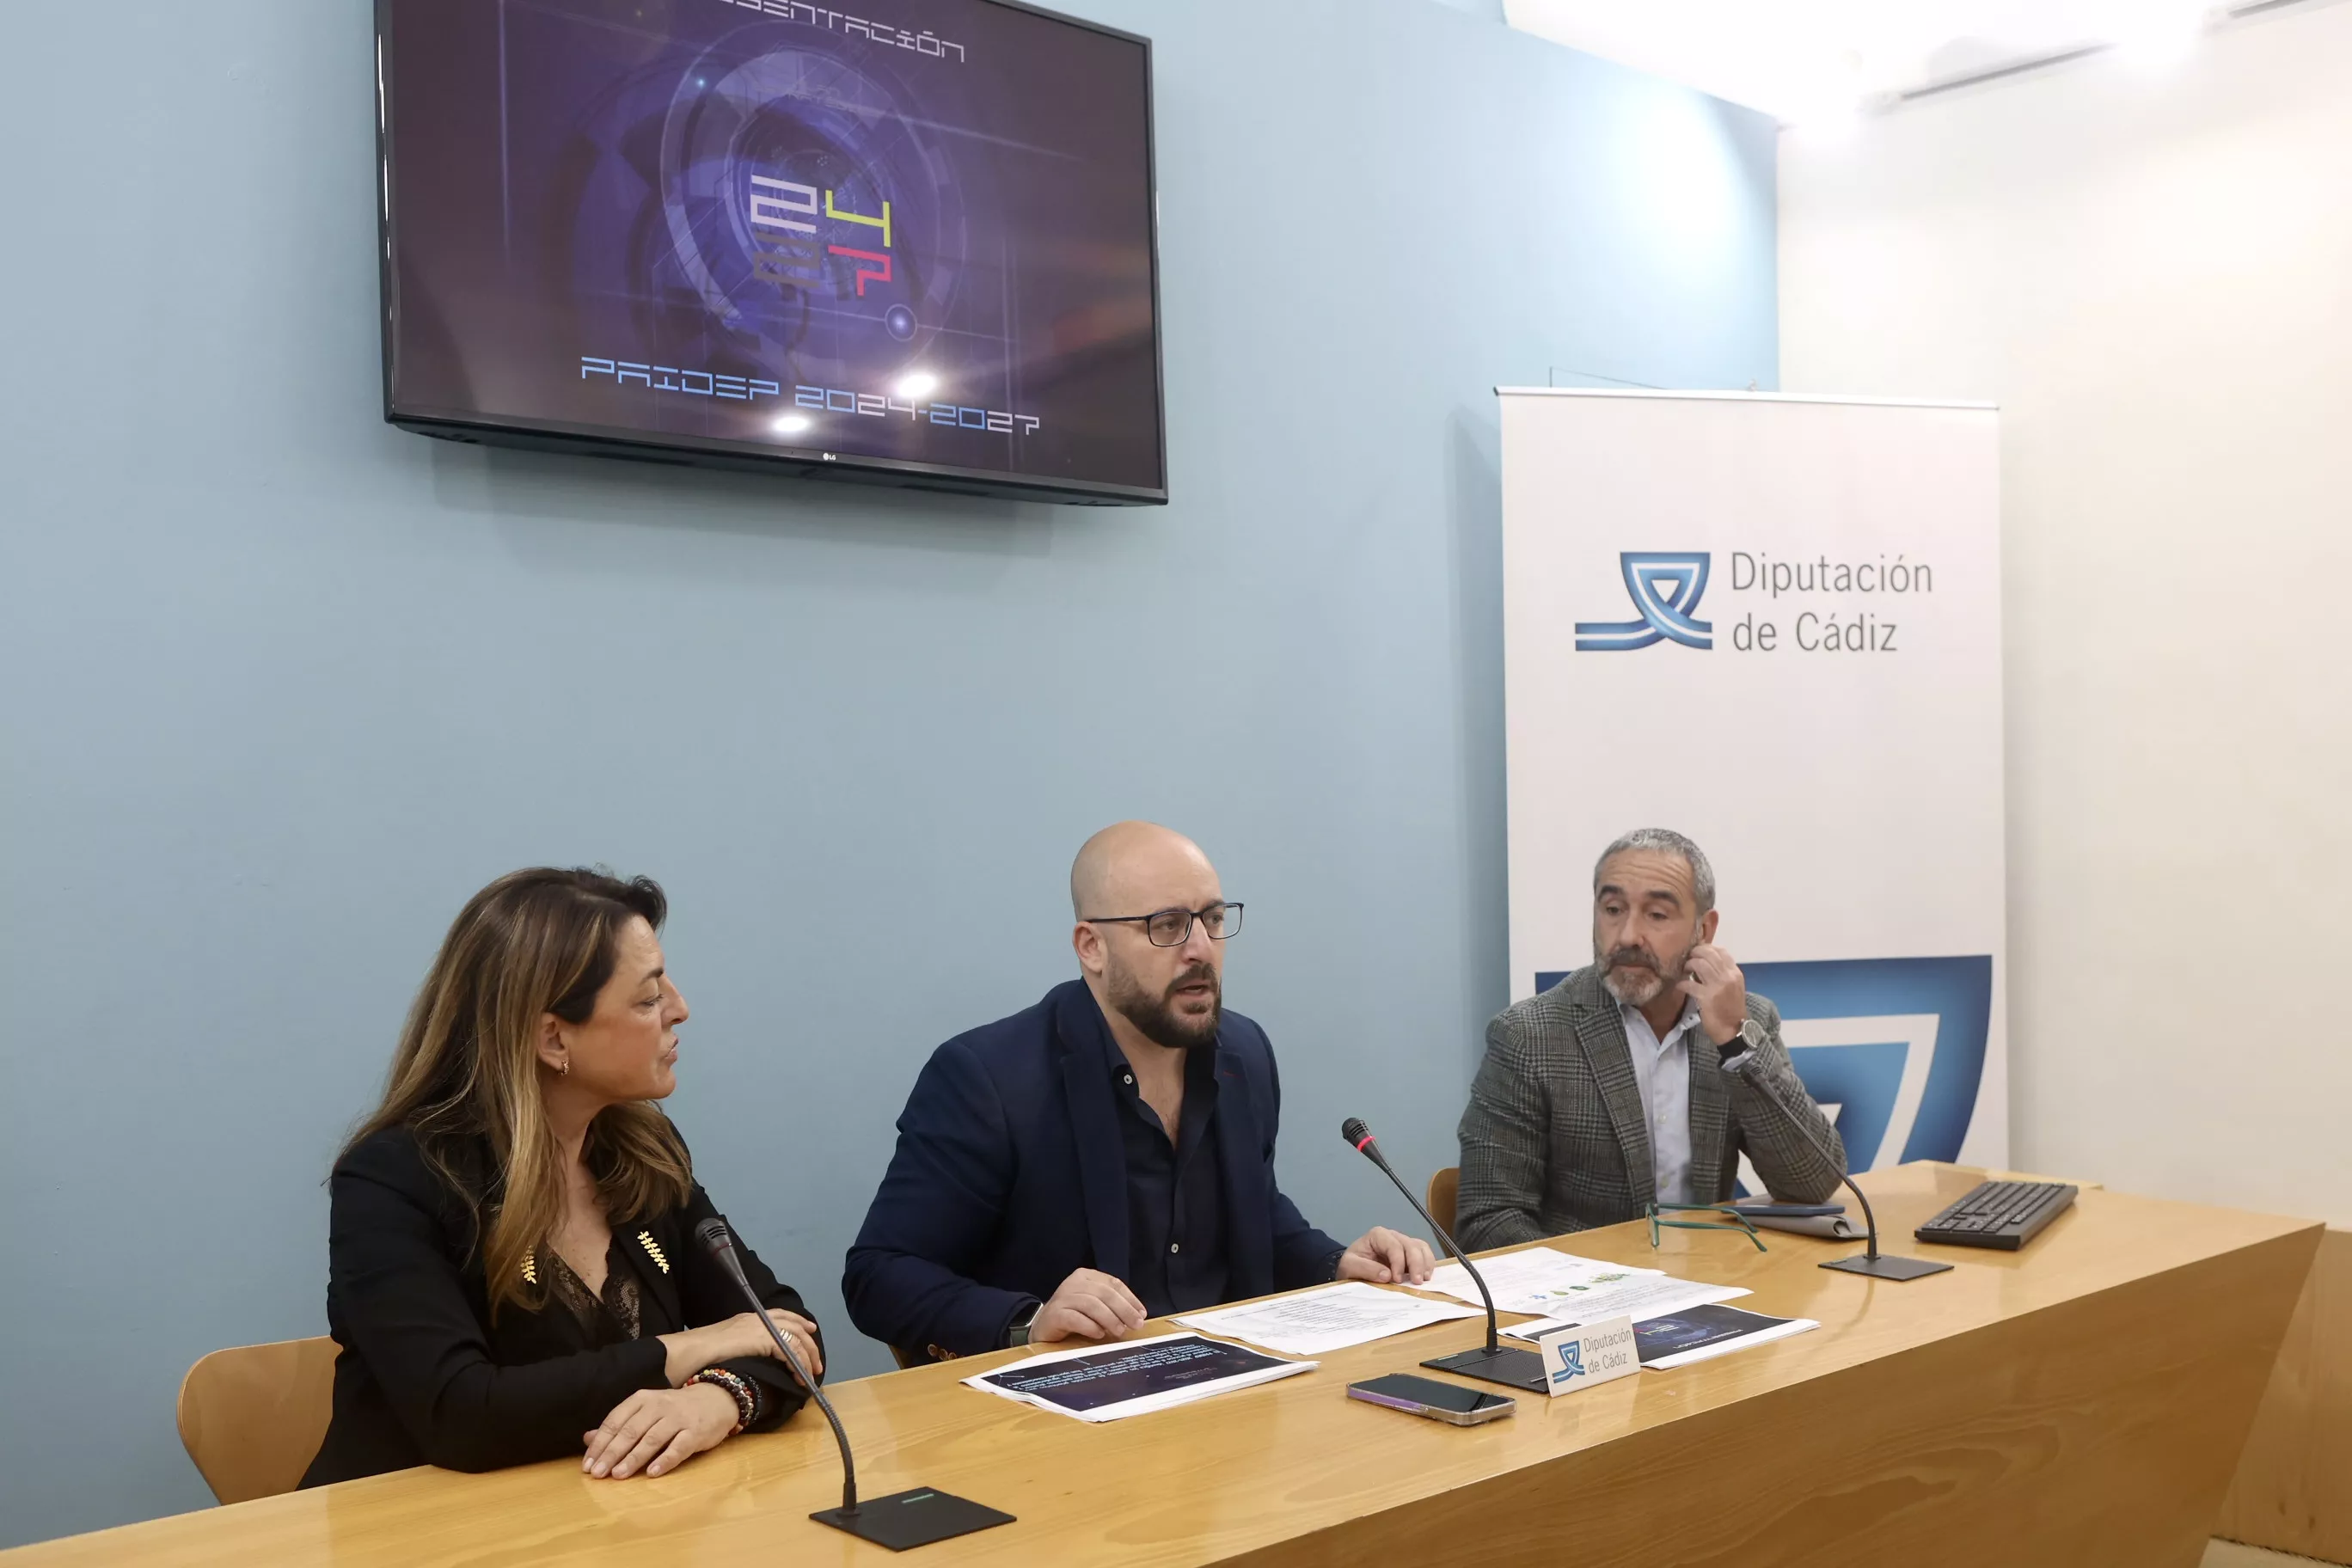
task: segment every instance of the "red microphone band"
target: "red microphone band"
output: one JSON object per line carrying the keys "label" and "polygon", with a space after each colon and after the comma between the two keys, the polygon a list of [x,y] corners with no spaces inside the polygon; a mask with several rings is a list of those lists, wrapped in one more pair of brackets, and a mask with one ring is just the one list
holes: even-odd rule
{"label": "red microphone band", "polygon": [[1369,1145],[1375,1142],[1374,1135],[1368,1131],[1363,1137],[1355,1142],[1354,1147],[1360,1153]]}

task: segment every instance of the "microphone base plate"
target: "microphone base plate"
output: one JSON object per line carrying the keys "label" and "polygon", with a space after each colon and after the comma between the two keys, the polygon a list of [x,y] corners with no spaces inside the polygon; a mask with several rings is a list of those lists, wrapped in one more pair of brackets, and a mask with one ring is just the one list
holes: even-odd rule
{"label": "microphone base plate", "polygon": [[1528,1393],[1549,1394],[1541,1356],[1533,1351],[1500,1347],[1491,1352],[1482,1347],[1423,1362],[1422,1366],[1506,1386]]}
{"label": "microphone base plate", "polygon": [[897,1552],[1015,1521],[1016,1517],[947,1493],[922,1487],[880,1497],[862,1500],[855,1514],[835,1508],[812,1513],[811,1519]]}
{"label": "microphone base plate", "polygon": [[1949,1270],[1953,1264],[1883,1254],[1874,1259],[1865,1255],[1859,1255],[1822,1263],[1822,1268],[1859,1274],[1869,1278],[1892,1281],[1906,1281]]}

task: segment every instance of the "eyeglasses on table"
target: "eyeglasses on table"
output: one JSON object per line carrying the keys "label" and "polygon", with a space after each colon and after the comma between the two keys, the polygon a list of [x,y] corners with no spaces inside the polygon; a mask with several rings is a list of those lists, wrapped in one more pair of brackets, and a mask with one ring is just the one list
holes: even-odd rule
{"label": "eyeglasses on table", "polygon": [[[1654,1202],[1644,1205],[1650,1228],[1650,1243],[1654,1249],[1660,1246],[1660,1226],[1700,1230],[1709,1229],[1733,1231],[1744,1234],[1759,1253],[1769,1251],[1749,1218],[1735,1207],[1727,1205],[1664,1204]],[[1717,1219],[1681,1219],[1663,1217],[1674,1214],[1711,1214],[1727,1216],[1727,1221]]]}

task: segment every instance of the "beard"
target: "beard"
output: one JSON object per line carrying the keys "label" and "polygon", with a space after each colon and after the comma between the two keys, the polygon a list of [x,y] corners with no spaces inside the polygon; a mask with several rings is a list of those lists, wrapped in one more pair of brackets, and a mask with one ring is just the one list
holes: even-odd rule
{"label": "beard", "polygon": [[1594,960],[1602,969],[1601,984],[1606,991],[1622,1004],[1640,1009],[1656,999],[1670,987],[1679,985],[1686,976],[1689,955],[1697,944],[1696,941],[1668,970],[1647,949],[1635,945],[1622,946],[1603,952],[1596,943]]}
{"label": "beard", "polygon": [[[1188,1050],[1213,1042],[1221,1023],[1222,992],[1220,980],[1213,967],[1202,963],[1186,968],[1158,994],[1148,992],[1131,972],[1114,963],[1108,973],[1109,1003],[1148,1038],[1167,1049]],[[1209,1007],[1204,1015],[1189,1016],[1178,1010],[1175,994],[1180,987],[1203,981],[1209,985]]]}

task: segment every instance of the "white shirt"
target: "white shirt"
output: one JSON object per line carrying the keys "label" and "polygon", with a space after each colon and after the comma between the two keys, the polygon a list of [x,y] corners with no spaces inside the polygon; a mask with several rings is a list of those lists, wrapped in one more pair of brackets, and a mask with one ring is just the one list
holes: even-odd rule
{"label": "white shirt", "polygon": [[1700,1011],[1696,999],[1686,999],[1684,1013],[1661,1041],[1639,1008],[1621,1003],[1620,1007],[1637,1086],[1648,1126],[1652,1148],[1656,1201],[1662,1204],[1690,1204],[1691,1146],[1687,1037],[1700,1023]]}

